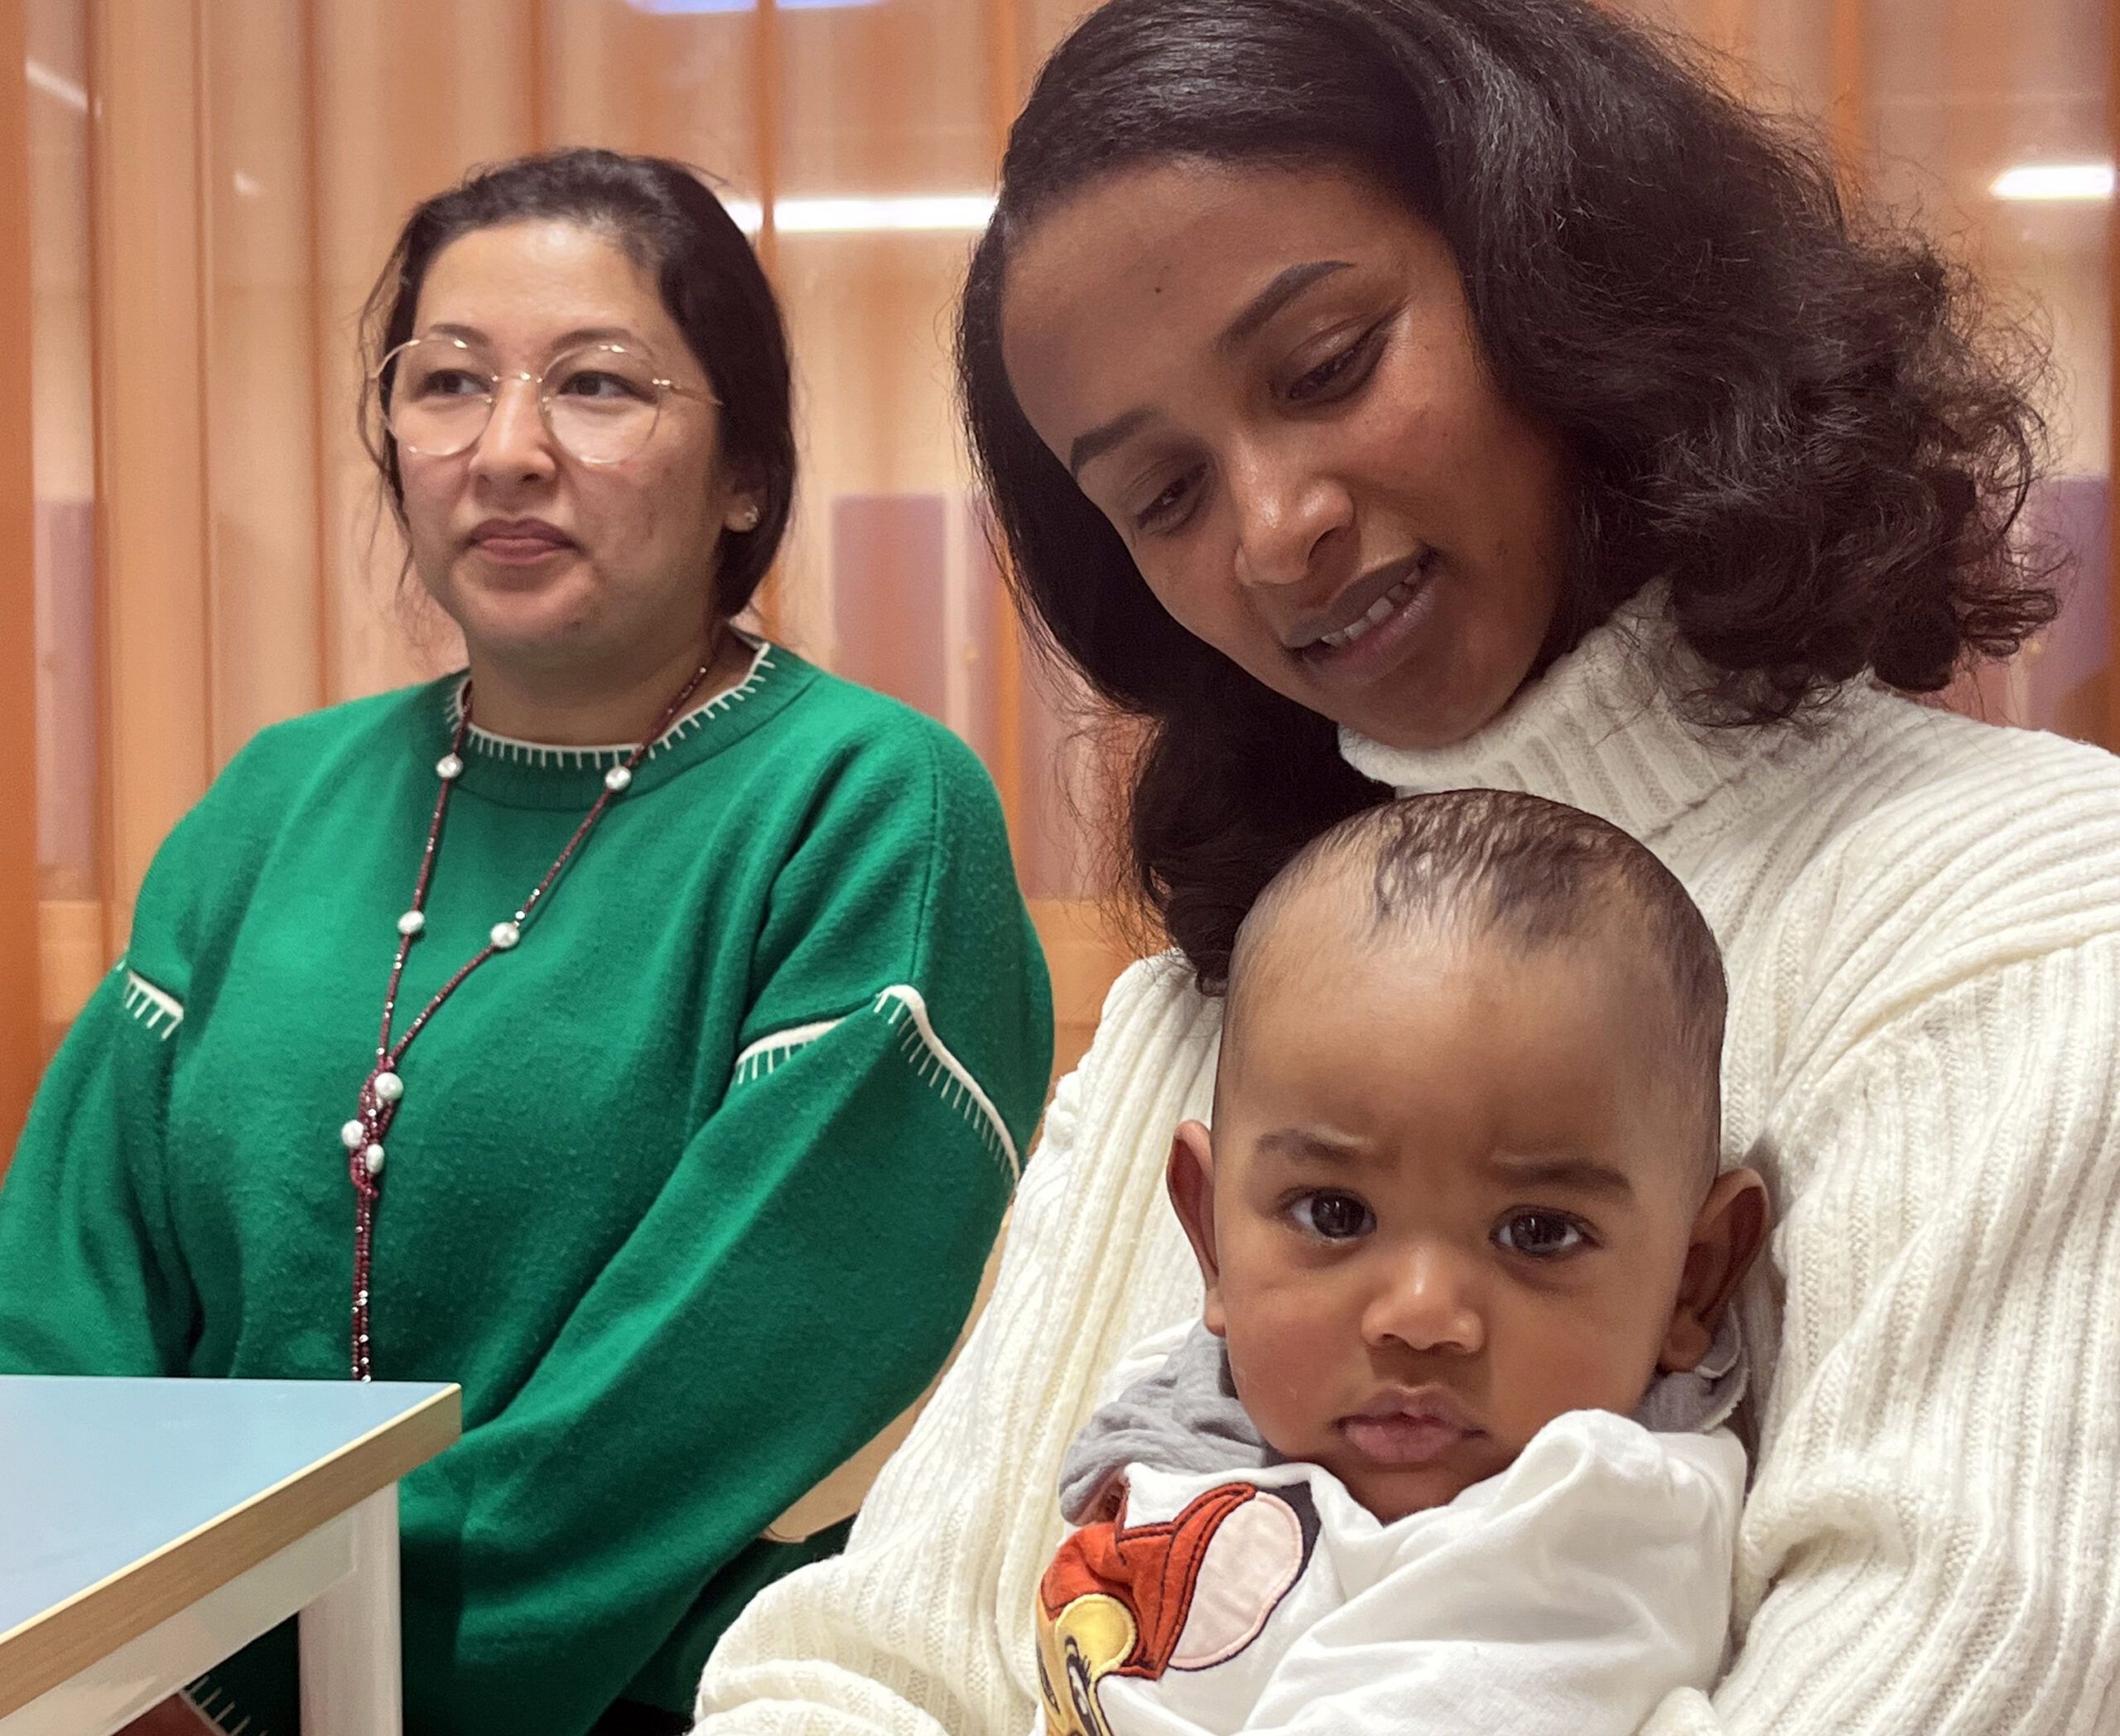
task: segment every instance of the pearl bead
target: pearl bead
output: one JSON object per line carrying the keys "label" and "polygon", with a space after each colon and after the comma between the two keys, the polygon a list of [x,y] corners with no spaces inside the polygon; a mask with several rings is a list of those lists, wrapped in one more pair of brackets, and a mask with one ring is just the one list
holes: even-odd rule
{"label": "pearl bead", "polygon": [[377,1143],[369,1145],[363,1155],[364,1167],[371,1177],[378,1175],[384,1167],[386,1154],[383,1145]]}
{"label": "pearl bead", "polygon": [[435,768],[438,776],[446,781],[454,780],[460,775],[464,769],[464,762],[455,752],[450,752],[437,761]]}
{"label": "pearl bead", "polygon": [[349,1150],[357,1149],[366,1136],[366,1129],[362,1121],[355,1119],[345,1121],[341,1130],[342,1142]]}
{"label": "pearl bead", "polygon": [[412,937],[422,933],[426,923],[423,911],[415,909],[404,912],[397,921],[397,928],[401,936]]}
{"label": "pearl bead", "polygon": [[606,772],[604,780],[606,788],[613,793],[621,793],[629,787],[633,779],[633,772],[623,764],[613,767]]}
{"label": "pearl bead", "polygon": [[496,949],[504,951],[513,948],[521,939],[521,932],[518,924],[512,921],[504,921],[494,925],[490,932],[490,942]]}
{"label": "pearl bead", "polygon": [[393,1071],[386,1071],[378,1074],[373,1081],[373,1088],[377,1099],[386,1104],[394,1103],[402,1098],[404,1093],[404,1085],[401,1078]]}

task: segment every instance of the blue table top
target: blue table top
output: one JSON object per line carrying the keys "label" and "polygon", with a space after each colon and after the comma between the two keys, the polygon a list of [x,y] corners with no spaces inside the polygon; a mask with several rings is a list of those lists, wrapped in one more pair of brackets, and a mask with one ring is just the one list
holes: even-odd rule
{"label": "blue table top", "polygon": [[21,1625],[450,1389],[430,1384],[0,1377],[0,1635]]}

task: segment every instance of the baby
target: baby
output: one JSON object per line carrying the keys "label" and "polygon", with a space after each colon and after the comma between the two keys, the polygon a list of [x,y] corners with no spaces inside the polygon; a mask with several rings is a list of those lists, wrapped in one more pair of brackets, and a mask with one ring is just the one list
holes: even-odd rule
{"label": "baby", "polygon": [[1057,1736],[1190,1736],[1197,1731],[1631,1734],[1670,1690],[1710,1685],[1723,1656],[1744,1453],[1723,1426],[1743,1384],[1731,1296],[1765,1234],[1765,1189],[1749,1169],[1718,1170],[1724,981],[1713,937],[1681,886],[1643,846],[1594,817],[1525,795],[1467,790],[1401,800],[1357,815],[1310,845],[1265,890],[1241,928],[1231,966],[1212,1125],[1178,1130],[1168,1187],[1205,1280],[1204,1319],[1154,1374],[1104,1406],[1076,1440],[1063,1474],[1062,1512],[1077,1524],[1041,1581],[1036,1614],[1047,1726]]}

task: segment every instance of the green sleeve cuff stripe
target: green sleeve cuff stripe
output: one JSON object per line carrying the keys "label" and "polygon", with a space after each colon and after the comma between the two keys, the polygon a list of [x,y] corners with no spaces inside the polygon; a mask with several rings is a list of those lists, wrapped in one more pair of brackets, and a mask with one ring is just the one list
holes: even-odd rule
{"label": "green sleeve cuff stripe", "polygon": [[123,1001],[126,1011],[166,1042],[185,1018],[184,1006],[175,998],[128,967]]}
{"label": "green sleeve cuff stripe", "polygon": [[[910,985],[899,984],[884,988],[866,1011],[878,1015],[901,1034],[898,1049],[925,1082],[963,1116],[1012,1182],[1020,1176],[1020,1161],[1015,1144],[991,1098],[936,1033],[923,997]],[[837,1018],[788,1028],[754,1042],[739,1054],[733,1067],[732,1089],[767,1076],[797,1052],[845,1021]]]}

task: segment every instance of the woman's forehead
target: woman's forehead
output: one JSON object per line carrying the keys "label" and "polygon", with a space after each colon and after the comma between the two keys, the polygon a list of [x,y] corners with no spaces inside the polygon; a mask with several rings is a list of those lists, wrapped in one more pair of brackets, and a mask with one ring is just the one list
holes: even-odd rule
{"label": "woman's forehead", "polygon": [[636,341],[667,357],[682,340],[651,276],[609,235],[579,224],[554,219],[513,223],[470,231],[437,251],[422,282],[415,315],[416,332],[460,337],[487,349],[550,351],[581,341]]}
{"label": "woman's forehead", "polygon": [[1032,422],[1050,440],[1068,422],[1086,427],[1125,410],[1109,394],[1140,385],[1165,364],[1211,363],[1230,357],[1279,308],[1274,293],[1284,284],[1303,291],[1337,274],[1433,264],[1454,275],[1444,244],[1397,199],[1368,179],[1335,166],[1227,165],[1178,159],[1117,171],[1095,181],[1041,215],[1011,253],[1003,306],[1003,350],[1011,383]]}

